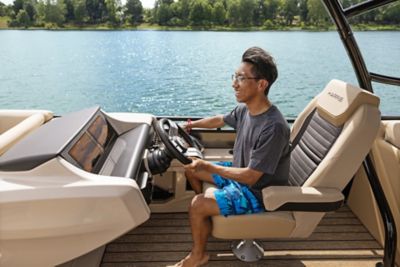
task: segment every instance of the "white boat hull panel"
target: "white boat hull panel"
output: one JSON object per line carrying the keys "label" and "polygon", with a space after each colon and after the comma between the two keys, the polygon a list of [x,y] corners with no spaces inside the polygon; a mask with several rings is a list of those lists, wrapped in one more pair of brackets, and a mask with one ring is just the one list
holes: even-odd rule
{"label": "white boat hull panel", "polygon": [[61,158],[56,158],[30,171],[24,172],[0,172],[0,245],[1,253],[0,266],[54,266],[84,254],[116,238],[147,220],[150,215],[150,211],[135,181],[131,179],[125,178],[102,176],[89,173],[77,168]]}

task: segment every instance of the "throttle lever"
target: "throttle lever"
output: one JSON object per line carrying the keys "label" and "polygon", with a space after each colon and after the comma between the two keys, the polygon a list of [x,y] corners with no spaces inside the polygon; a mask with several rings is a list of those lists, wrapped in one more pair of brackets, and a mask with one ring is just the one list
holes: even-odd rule
{"label": "throttle lever", "polygon": [[195,157],[201,159],[203,159],[203,155],[202,154],[197,148],[193,147],[189,147],[184,154],[187,157]]}

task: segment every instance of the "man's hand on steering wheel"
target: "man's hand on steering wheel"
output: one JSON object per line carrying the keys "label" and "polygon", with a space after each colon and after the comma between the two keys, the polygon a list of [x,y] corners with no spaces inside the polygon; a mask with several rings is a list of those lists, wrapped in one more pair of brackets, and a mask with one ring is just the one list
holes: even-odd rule
{"label": "man's hand on steering wheel", "polygon": [[189,118],[187,121],[180,125],[181,126],[183,130],[189,134],[190,134],[190,133],[192,129],[192,122]]}

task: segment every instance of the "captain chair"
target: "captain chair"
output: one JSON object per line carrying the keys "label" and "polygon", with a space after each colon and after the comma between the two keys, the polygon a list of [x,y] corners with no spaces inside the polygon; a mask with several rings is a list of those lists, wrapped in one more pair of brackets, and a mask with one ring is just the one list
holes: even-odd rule
{"label": "captain chair", "polygon": [[[255,261],[261,259],[264,254],[263,248],[253,239],[284,238],[305,238],[310,236],[326,212],[335,210],[342,206],[344,199],[342,191],[354,175],[370,149],[380,124],[379,98],[371,93],[339,80],[332,80],[319,95],[312,100],[298,117],[292,126],[291,135],[292,148],[289,181],[289,186],[271,186],[262,190],[264,204],[266,212],[257,214],[230,216],[212,216],[213,227],[212,234],[215,238],[240,240],[232,244],[233,252],[242,261]],[[207,190],[208,185],[203,188]]]}

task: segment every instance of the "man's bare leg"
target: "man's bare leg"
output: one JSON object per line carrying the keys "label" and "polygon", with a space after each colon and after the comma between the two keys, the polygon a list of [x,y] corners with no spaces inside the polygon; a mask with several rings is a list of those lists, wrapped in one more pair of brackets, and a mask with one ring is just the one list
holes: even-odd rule
{"label": "man's bare leg", "polygon": [[174,266],[178,267],[194,267],[203,265],[207,263],[210,256],[206,254],[206,246],[208,238],[211,232],[211,224],[210,217],[219,214],[219,208],[215,199],[206,197],[202,194],[195,196],[192,201],[189,211],[193,242],[193,246],[192,250],[188,256]]}
{"label": "man's bare leg", "polygon": [[185,175],[191,185],[192,189],[194,190],[196,194],[200,194],[202,191],[202,182],[206,182],[214,184],[214,181],[212,177],[211,173],[210,173],[206,171],[196,171],[196,172],[189,169],[188,168],[185,172]]}

